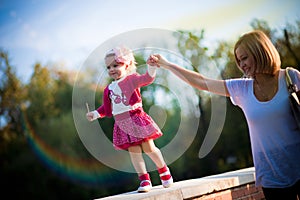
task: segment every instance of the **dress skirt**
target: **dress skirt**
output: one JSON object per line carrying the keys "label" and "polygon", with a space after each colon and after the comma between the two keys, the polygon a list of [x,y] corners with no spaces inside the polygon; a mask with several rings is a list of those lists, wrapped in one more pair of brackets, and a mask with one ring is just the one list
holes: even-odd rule
{"label": "dress skirt", "polygon": [[122,149],[125,150],[132,146],[138,145],[148,140],[152,139],[156,139],[163,135],[159,127],[148,114],[144,112],[143,108],[139,108],[120,114],[114,116],[115,122],[113,132],[113,144],[115,149],[120,150]]}

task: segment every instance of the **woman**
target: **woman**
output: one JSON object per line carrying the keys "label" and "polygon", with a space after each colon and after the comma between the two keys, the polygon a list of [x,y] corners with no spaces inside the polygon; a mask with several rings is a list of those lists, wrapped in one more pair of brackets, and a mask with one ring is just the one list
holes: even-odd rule
{"label": "woman", "polygon": [[[162,67],[171,71],[183,80],[199,90],[204,90],[231,98],[231,101],[242,109],[246,117],[249,128],[252,152],[256,174],[256,186],[262,186],[266,199],[295,199],[300,198],[300,161],[299,157],[300,151],[300,132],[289,108],[288,92],[285,79],[285,69],[280,69],[281,63],[280,57],[278,52],[268,37],[261,31],[253,31],[243,35],[236,43],[234,49],[235,58],[237,66],[244,74],[246,78],[242,78],[225,80],[216,80],[208,78],[198,73],[188,70],[168,61],[159,54],[150,56],[150,64]],[[294,69],[290,73],[298,88],[300,88],[300,72]]]}

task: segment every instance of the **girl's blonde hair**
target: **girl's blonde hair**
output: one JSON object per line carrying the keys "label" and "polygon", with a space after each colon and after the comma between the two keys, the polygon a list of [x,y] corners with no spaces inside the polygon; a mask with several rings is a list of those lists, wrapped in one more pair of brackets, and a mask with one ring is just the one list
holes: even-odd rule
{"label": "girl's blonde hair", "polygon": [[127,65],[127,70],[128,74],[135,73],[136,71],[136,64],[134,56],[132,52],[129,48],[122,46],[118,47],[116,47],[112,49],[106,53],[105,58],[109,57],[110,56],[114,56],[114,58],[117,63],[121,63]]}
{"label": "girl's blonde hair", "polygon": [[256,67],[255,73],[259,73],[268,74],[274,75],[276,71],[280,70],[281,62],[280,56],[277,50],[271,41],[265,33],[261,31],[257,30],[256,30],[245,34],[241,36],[234,46],[234,52],[236,64],[238,65],[238,60],[236,54],[236,49],[239,47],[243,48],[246,51],[253,56],[255,61]]}

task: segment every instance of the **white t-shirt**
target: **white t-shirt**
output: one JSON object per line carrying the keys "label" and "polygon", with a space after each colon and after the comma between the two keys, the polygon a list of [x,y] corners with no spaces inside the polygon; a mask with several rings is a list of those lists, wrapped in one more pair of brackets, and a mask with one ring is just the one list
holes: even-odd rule
{"label": "white t-shirt", "polygon": [[[226,85],[231,97],[231,101],[242,109],[246,117],[249,129],[254,164],[256,171],[256,185],[259,186],[275,188],[287,187],[293,185],[296,181],[300,179],[300,132],[292,115],[289,105],[288,96],[288,92],[285,80],[285,71],[280,69],[278,85],[278,90],[275,96],[269,101],[265,102],[261,102],[255,97],[253,89],[253,79],[246,79],[246,78],[226,80]],[[294,76],[293,79],[296,80],[297,87],[300,88],[300,76],[299,72],[293,71]]]}

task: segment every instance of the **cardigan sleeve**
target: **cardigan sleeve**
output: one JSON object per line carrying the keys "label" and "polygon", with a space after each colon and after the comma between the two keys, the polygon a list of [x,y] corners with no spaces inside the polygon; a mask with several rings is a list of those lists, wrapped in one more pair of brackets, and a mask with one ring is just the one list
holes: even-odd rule
{"label": "cardigan sleeve", "polygon": [[154,66],[148,65],[148,71],[147,69],[148,74],[152,77],[155,77],[156,75],[156,68],[158,67]]}
{"label": "cardigan sleeve", "polygon": [[149,73],[148,70],[146,73],[141,75],[135,74],[135,76],[133,80],[133,82],[134,88],[138,88],[149,85],[150,84],[154,82],[155,78],[155,76],[152,77]]}
{"label": "cardigan sleeve", "polygon": [[102,105],[98,108],[97,109],[98,114],[99,112],[100,118],[107,117],[112,117],[112,113],[111,102],[110,102],[108,86],[104,89]]}

